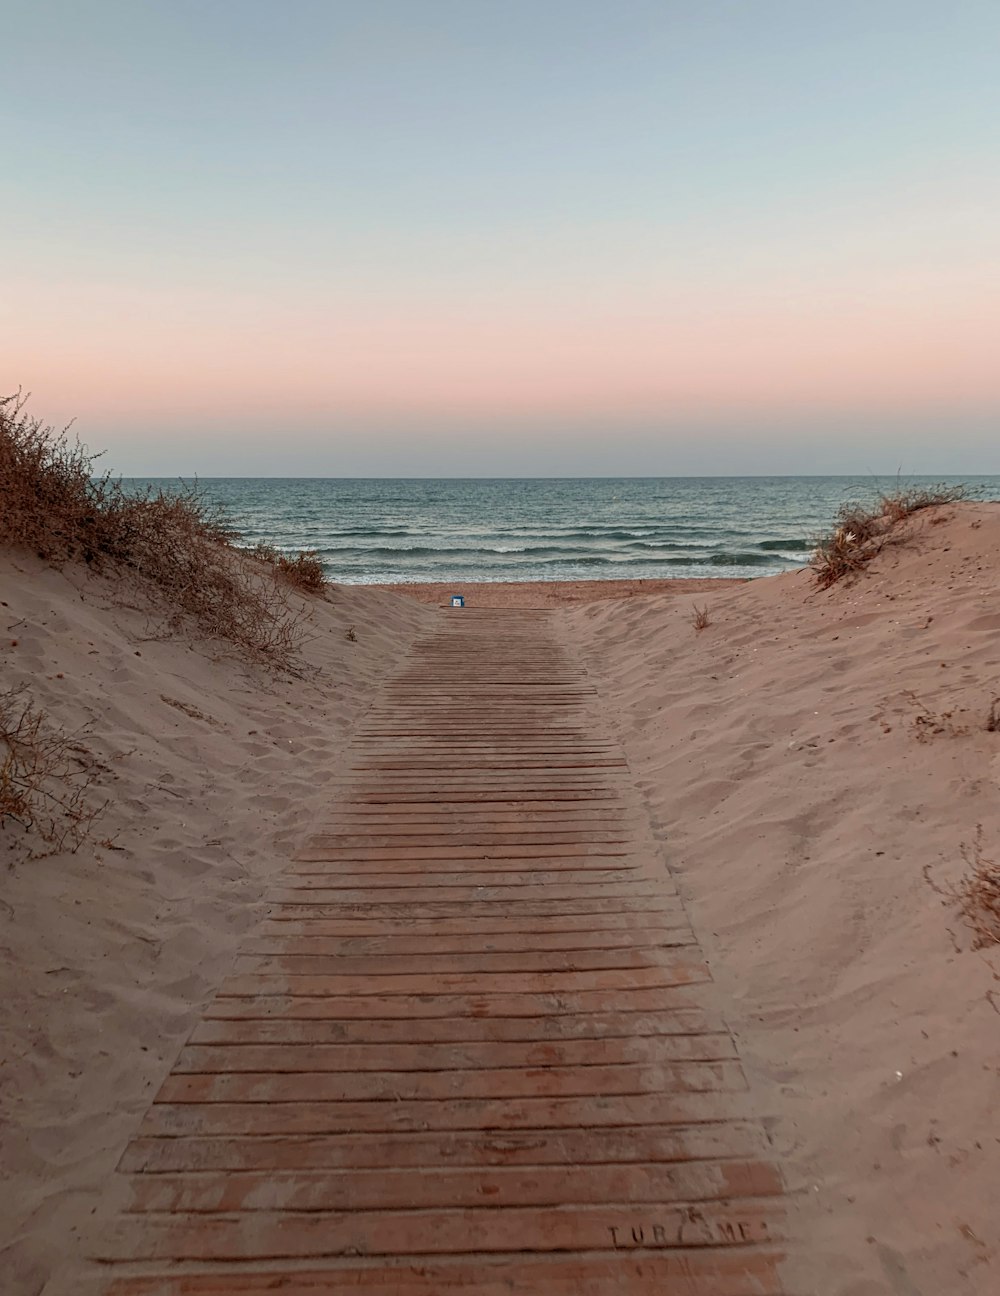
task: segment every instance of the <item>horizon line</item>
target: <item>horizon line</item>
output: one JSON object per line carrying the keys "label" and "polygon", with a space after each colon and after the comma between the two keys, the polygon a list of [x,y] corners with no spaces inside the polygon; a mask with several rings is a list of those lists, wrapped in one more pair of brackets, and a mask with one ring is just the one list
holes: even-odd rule
{"label": "horizon line", "polygon": [[911,480],[915,479],[992,478],[1000,479],[1000,472],[881,473],[866,470],[850,473],[744,473],[738,474],[716,473],[688,474],[528,474],[475,476],[450,474],[436,475],[334,475],[228,474],[142,473],[118,474],[121,480],[243,481],[436,481],[471,482],[554,481],[634,481],[767,480],[851,480],[861,477]]}

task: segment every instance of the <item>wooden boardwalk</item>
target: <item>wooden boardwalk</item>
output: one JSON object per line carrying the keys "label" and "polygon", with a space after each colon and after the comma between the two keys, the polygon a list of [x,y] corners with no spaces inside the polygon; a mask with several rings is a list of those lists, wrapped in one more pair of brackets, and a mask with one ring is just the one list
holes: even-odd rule
{"label": "wooden boardwalk", "polygon": [[707,967],[633,792],[624,756],[602,720],[593,687],[552,638],[545,613],[450,612],[416,648],[359,729],[352,773],[331,795],[330,809],[270,895],[270,910],[187,1044],[119,1165],[131,1198],[101,1248],[111,1296],[320,1296],[424,1296],[452,1291],[485,1296],[774,1296],[783,1227],[782,1184],[751,1110],[732,1037],[711,1011]]}

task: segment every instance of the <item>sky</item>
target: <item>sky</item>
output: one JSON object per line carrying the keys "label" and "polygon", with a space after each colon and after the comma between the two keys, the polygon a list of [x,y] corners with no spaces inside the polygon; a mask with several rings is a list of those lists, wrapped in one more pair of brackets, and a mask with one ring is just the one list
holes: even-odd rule
{"label": "sky", "polygon": [[995,0],[372,0],[0,0],[0,129],[5,167],[0,219],[0,390],[30,390],[35,414],[75,432],[124,475],[454,476],[1000,472],[1000,4]]}

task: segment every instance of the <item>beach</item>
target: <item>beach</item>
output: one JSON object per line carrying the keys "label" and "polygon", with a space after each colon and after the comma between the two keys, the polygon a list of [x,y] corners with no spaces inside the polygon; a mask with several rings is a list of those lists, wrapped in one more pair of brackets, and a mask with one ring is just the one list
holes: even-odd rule
{"label": "beach", "polygon": [[6,5],[7,191],[0,213],[8,262],[0,330],[0,806],[0,1296],[1000,1296],[1000,407],[997,155],[999,4],[501,3],[497,1],[93,3]]}
{"label": "beach", "polygon": [[673,598],[681,598],[742,584],[739,579],[682,579],[594,580],[563,581],[406,583],[379,585],[370,587],[410,598],[421,603],[439,607],[449,606],[453,597],[459,594],[469,608],[555,608],[602,600],[625,600],[656,595]]}
{"label": "beach", "polygon": [[[18,1295],[90,1291],[92,1247],[114,1206],[114,1167],[200,1015],[262,913],[262,900],[346,767],[355,724],[441,613],[435,606],[462,591],[468,608],[548,609],[556,636],[593,682],[711,970],[718,1009],[736,1038],[755,1108],[763,1118],[795,1210],[785,1287],[818,1296],[995,1291],[999,1240],[993,1204],[1000,1160],[996,1131],[999,950],[959,901],[971,871],[995,866],[1000,835],[1000,736],[988,723],[998,699],[996,580],[1000,557],[1000,505],[956,504],[915,514],[856,576],[823,590],[808,570],[751,581],[576,582],[529,586],[336,587],[301,603],[310,628],[301,673],[282,676],[236,662],[219,643],[151,632],[147,613],[124,605],[109,578],[12,551],[0,559],[4,685],[29,684],[40,707],[78,740],[96,775],[92,795],[107,803],[96,840],[78,851],[29,860],[11,852],[2,899],[6,986],[2,1007],[6,1289]],[[702,630],[691,622],[694,605],[706,610]]]}

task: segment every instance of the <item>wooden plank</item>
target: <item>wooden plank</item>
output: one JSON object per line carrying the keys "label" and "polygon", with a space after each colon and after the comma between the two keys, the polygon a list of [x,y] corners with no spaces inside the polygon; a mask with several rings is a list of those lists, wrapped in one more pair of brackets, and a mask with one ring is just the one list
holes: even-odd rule
{"label": "wooden plank", "polygon": [[[563,860],[559,869],[526,868],[524,861],[505,861],[515,866],[494,871],[490,860],[472,861],[427,861],[424,868],[398,870],[393,866],[403,863],[411,865],[417,861],[382,860],[321,862],[298,865],[285,876],[288,889],[304,890],[323,889],[354,890],[367,888],[376,894],[385,890],[411,889],[427,891],[433,888],[452,889],[460,884],[464,889],[529,888],[549,894],[550,889],[578,888],[586,895],[588,887],[633,885],[647,880],[649,876],[635,871],[637,866],[624,862],[609,869],[607,859],[603,857],[588,868],[580,868],[578,860]],[[452,868],[441,868],[441,864],[451,864]]]}
{"label": "wooden plank", "polygon": [[[509,954],[521,955],[560,952],[567,955],[618,950],[638,954],[694,944],[694,936],[684,920],[679,918],[672,927],[572,931],[497,932],[465,930],[456,934],[439,933],[432,924],[416,935],[407,930],[400,934],[390,926],[380,935],[354,934],[346,923],[291,924],[267,923],[244,945],[244,956],[328,955],[344,958],[378,958],[383,968],[393,968],[394,962],[405,958],[410,968],[418,958],[425,971],[428,955]],[[330,927],[342,929],[334,935],[329,932]]]}
{"label": "wooden plank", "polygon": [[156,1212],[176,1213],[401,1211],[474,1208],[485,1205],[494,1208],[685,1202],[692,1203],[779,1195],[783,1189],[773,1166],[757,1161],[729,1160],[720,1162],[632,1163],[621,1165],[576,1166],[570,1176],[564,1167],[514,1167],[440,1168],[428,1165],[412,1169],[353,1170],[348,1176],[338,1171],[304,1170],[167,1172],[130,1177],[129,1213]]}
{"label": "wooden plank", "polygon": [[556,994],[575,991],[597,991],[605,997],[605,1007],[611,1007],[616,991],[678,986],[708,979],[707,965],[689,956],[675,955],[654,966],[626,969],[509,973],[500,978],[490,973],[388,973],[375,979],[366,976],[289,974],[235,974],[226,979],[219,991],[219,997],[256,995],[346,996],[371,997],[396,994],[414,996],[427,995]]}
{"label": "wooden plank", "polygon": [[746,1159],[761,1158],[770,1149],[760,1127],[750,1122],[729,1121],[691,1126],[652,1126],[579,1130],[411,1132],[388,1135],[346,1133],[337,1135],[138,1138],[130,1142],[119,1167],[124,1172],[153,1174],[176,1171],[298,1169],[302,1170],[419,1169],[431,1166],[568,1166]]}
{"label": "wooden plank", "polygon": [[451,1072],[380,1071],[376,1072],[303,1072],[293,1073],[243,1072],[218,1075],[192,1075],[173,1073],[165,1079],[155,1101],[166,1103],[232,1103],[277,1104],[310,1102],[443,1101],[454,1099],[497,1099],[540,1096],[565,1097],[636,1095],[645,1093],[742,1091],[747,1085],[739,1062],[690,1062],[620,1065],[508,1067],[493,1069],[485,1067]]}
{"label": "wooden plank", "polygon": [[250,1256],[274,1260],[353,1255],[445,1255],[606,1250],[636,1233],[646,1248],[739,1246],[782,1240],[784,1230],[780,1208],[755,1200],[699,1203],[697,1211],[671,1203],[643,1204],[625,1208],[616,1205],[572,1208],[455,1209],[399,1212],[287,1213],[258,1211],[230,1216],[123,1216],[109,1236],[100,1258],[132,1257],[142,1259],[238,1261]]}
{"label": "wooden plank", "polygon": [[704,1092],[558,1097],[530,1097],[479,1099],[453,1097],[447,1100],[379,1100],[351,1102],[319,1101],[274,1103],[218,1102],[168,1104],[159,1100],[150,1107],[140,1127],[139,1136],[303,1135],[374,1132],[387,1133],[439,1130],[499,1131],[566,1128],[581,1129],[644,1125],[679,1125],[749,1119],[754,1112],[744,1093],[720,1090]]}
{"label": "wooden plank", "polygon": [[780,1296],[782,1289],[777,1271],[783,1254],[770,1249],[742,1247],[732,1252],[653,1249],[638,1245],[620,1248],[612,1255],[596,1253],[584,1257],[544,1256],[530,1259],[481,1256],[470,1262],[450,1260],[398,1261],[388,1268],[373,1262],[328,1261],[321,1271],[296,1269],[285,1274],[276,1288],[274,1270],[255,1273],[242,1265],[238,1273],[182,1273],[173,1277],[143,1276],[118,1279],[109,1290],[109,1296],[254,1296],[279,1290],[282,1296],[330,1296],[331,1291],[369,1296],[435,1296],[459,1292],[464,1296],[609,1296],[609,1292],[629,1296]]}
{"label": "wooden plank", "polygon": [[551,941],[553,949],[564,941],[583,940],[585,944],[640,945],[647,940],[655,944],[662,934],[691,929],[687,917],[680,905],[671,905],[637,916],[633,914],[593,913],[511,917],[500,914],[476,917],[470,915],[457,918],[412,918],[404,924],[391,919],[345,917],[289,919],[267,918],[249,939],[253,944],[259,939],[274,937],[285,939],[292,935],[341,937],[352,940],[352,947],[362,952],[363,946],[356,942],[365,939],[398,942],[415,941],[417,953],[427,937],[441,943],[438,948],[447,949],[446,938],[458,938],[479,942],[476,948],[506,948],[505,942],[523,942],[530,948],[543,948]]}
{"label": "wooden plank", "polygon": [[[535,951],[515,953],[491,953],[481,950],[458,953],[435,953],[425,950],[418,964],[422,974],[483,973],[497,974],[531,972],[618,970],[657,966],[666,955],[662,949],[620,947],[612,950],[602,949],[562,951]],[[246,953],[236,958],[234,974],[361,976],[379,978],[389,975],[409,975],[415,964],[414,955],[378,953],[368,957],[305,951],[293,953]]]}
{"label": "wooden plank", "polygon": [[546,830],[524,831],[526,830],[491,831],[476,825],[463,824],[448,832],[442,832],[439,827],[433,831],[416,831],[411,827],[390,833],[371,828],[364,832],[319,832],[306,839],[306,849],[333,847],[346,850],[361,847],[369,851],[387,848],[479,847],[496,845],[507,846],[547,846],[571,844],[626,844],[630,837],[621,827],[608,831],[577,825],[571,828],[554,831]]}
{"label": "wooden plank", "polygon": [[263,994],[253,989],[244,994],[218,995],[207,1007],[203,1017],[228,1019],[249,1018],[323,1019],[342,1021],[393,1019],[416,1021],[427,1019],[495,1020],[509,1018],[570,1017],[615,1011],[622,1014],[657,1012],[692,1007],[691,989],[697,982],[682,986],[661,986],[618,991],[611,997],[604,991],[537,991],[532,993],[458,994],[438,994],[423,996],[384,993],[366,996],[324,993],[316,995]]}
{"label": "wooden plank", "polygon": [[567,916],[641,916],[644,922],[660,912],[670,912],[660,895],[651,891],[641,894],[633,892],[595,897],[513,899],[478,891],[474,899],[463,901],[457,898],[422,900],[408,893],[404,897],[380,895],[376,901],[368,891],[362,901],[351,899],[355,892],[345,892],[334,899],[331,892],[290,890],[272,895],[267,917],[273,919],[372,919],[386,922],[398,920],[400,928],[425,919],[459,920],[464,918],[498,920],[503,917],[548,918]]}
{"label": "wooden plank", "polygon": [[[638,1039],[647,1036],[725,1034],[722,1020],[696,1006],[654,1011],[618,1011],[543,1016],[365,1017],[349,1020],[339,1017],[310,1018],[283,1016],[224,1018],[205,1016],[192,1033],[191,1044],[259,1043],[264,1044],[366,1044],[565,1041],[619,1038]],[[303,1001],[287,1000],[282,1003],[302,1005]]]}
{"label": "wooden plank", "polygon": [[328,904],[369,907],[398,905],[441,906],[448,904],[461,908],[468,904],[482,905],[491,903],[508,908],[516,904],[551,905],[561,902],[576,906],[589,900],[599,905],[609,902],[612,910],[621,910],[623,904],[637,906],[641,909],[653,907],[660,897],[654,883],[643,878],[636,881],[629,879],[612,883],[578,883],[574,886],[549,886],[537,888],[545,899],[527,899],[532,893],[532,887],[509,885],[475,886],[447,885],[431,887],[338,887],[334,876],[313,883],[307,878],[285,878],[285,885],[272,890],[270,899],[277,905]]}
{"label": "wooden plank", "polygon": [[414,1070],[419,1071],[448,1071],[508,1067],[516,1068],[589,1066],[686,1060],[732,1060],[737,1056],[733,1042],[727,1031],[694,1035],[645,1035],[559,1041],[491,1041],[432,1044],[392,1044],[380,1042],[369,1045],[284,1043],[264,1044],[242,1039],[227,1045],[187,1045],[183,1050],[171,1074],[235,1074],[243,1071],[281,1073],[329,1071],[345,1072]]}

